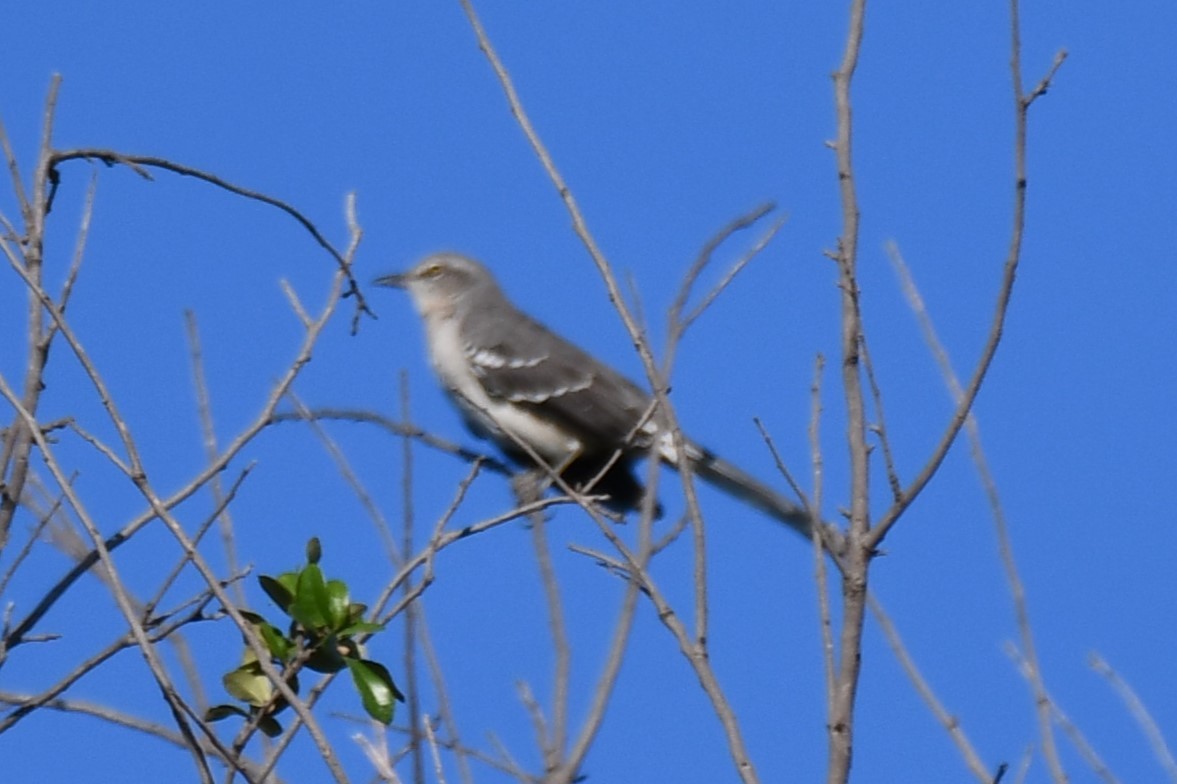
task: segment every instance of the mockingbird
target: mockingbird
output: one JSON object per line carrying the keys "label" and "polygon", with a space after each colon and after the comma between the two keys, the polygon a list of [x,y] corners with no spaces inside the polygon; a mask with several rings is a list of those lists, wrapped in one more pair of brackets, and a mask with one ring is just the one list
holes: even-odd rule
{"label": "mockingbird", "polygon": [[[608,496],[607,506],[623,512],[637,507],[645,491],[632,472],[632,462],[655,451],[664,462],[678,468],[678,458],[670,432],[660,432],[651,394],[522,312],[508,300],[489,271],[477,261],[454,253],[430,255],[405,273],[379,277],[374,284],[406,289],[424,322],[430,362],[471,431],[490,440],[521,465],[536,467],[536,456],[573,486],[583,489],[595,479],[590,491]],[[684,458],[696,476],[763,511],[808,536],[811,528],[810,514],[763,483],[684,437]]]}

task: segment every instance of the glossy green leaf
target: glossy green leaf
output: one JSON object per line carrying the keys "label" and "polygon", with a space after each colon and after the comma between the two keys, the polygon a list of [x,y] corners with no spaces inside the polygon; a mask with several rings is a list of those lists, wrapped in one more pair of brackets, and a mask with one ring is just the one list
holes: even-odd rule
{"label": "glossy green leaf", "polygon": [[292,658],[292,651],[295,646],[281,631],[267,622],[255,625],[259,634],[273,657],[281,661],[286,662]]}
{"label": "glossy green leaf", "polygon": [[290,571],[282,573],[276,578],[283,587],[293,596],[297,589],[297,583],[300,575],[300,571]]}
{"label": "glossy green leaf", "polygon": [[345,665],[344,657],[340,650],[340,642],[335,635],[329,635],[321,642],[307,661],[306,666],[311,670],[322,673],[332,673],[340,671]]}
{"label": "glossy green leaf", "polygon": [[273,693],[273,686],[256,661],[251,661],[227,673],[222,679],[226,691],[232,696],[254,706],[261,706],[268,703]]}
{"label": "glossy green leaf", "polygon": [[326,584],[326,591],[328,603],[327,610],[327,617],[330,628],[337,629],[347,625],[349,618],[350,602],[348,586],[341,580],[329,580]]}
{"label": "glossy green leaf", "polygon": [[259,730],[268,737],[273,738],[279,736],[282,732],[281,724],[271,716],[265,716],[260,719],[258,723]]}
{"label": "glossy green leaf", "polygon": [[329,627],[329,602],[326,584],[322,572],[318,566],[312,564],[307,566],[298,573],[297,585],[289,612],[295,620],[309,630],[318,630]]}
{"label": "glossy green leaf", "polygon": [[248,718],[249,714],[245,711],[237,706],[229,704],[222,704],[209,707],[204,716],[204,721],[209,722],[218,721],[231,716],[238,716]]}
{"label": "glossy green leaf", "polygon": [[279,579],[274,578],[266,575],[259,575],[258,580],[260,585],[267,595],[283,612],[287,612],[293,598],[293,591]]}
{"label": "glossy green leaf", "polygon": [[349,636],[359,634],[369,634],[385,630],[385,625],[372,622],[358,621],[347,626],[339,631],[339,636]]}
{"label": "glossy green leaf", "polygon": [[392,721],[396,701],[404,701],[403,695],[399,692],[386,668],[375,661],[347,658],[347,665],[360,694],[363,706],[368,715],[386,725]]}

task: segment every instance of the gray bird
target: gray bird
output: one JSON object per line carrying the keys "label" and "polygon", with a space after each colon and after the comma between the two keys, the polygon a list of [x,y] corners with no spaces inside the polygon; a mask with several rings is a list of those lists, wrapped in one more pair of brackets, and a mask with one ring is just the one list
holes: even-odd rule
{"label": "gray bird", "polygon": [[[662,460],[673,467],[678,464],[670,432],[660,432],[657,417],[652,416],[652,395],[521,311],[508,300],[487,268],[473,259],[450,252],[428,256],[407,272],[380,277],[373,283],[407,290],[425,325],[429,359],[444,388],[460,410],[468,427],[478,436],[493,441],[507,456],[524,466],[535,467],[535,461],[519,443],[524,443],[574,487],[582,487],[605,470],[591,492],[608,496],[607,506],[619,511],[635,509],[645,492],[633,472],[633,460],[648,456],[655,445]],[[685,437],[685,456],[696,476],[809,536],[812,518],[805,510],[750,475]]]}

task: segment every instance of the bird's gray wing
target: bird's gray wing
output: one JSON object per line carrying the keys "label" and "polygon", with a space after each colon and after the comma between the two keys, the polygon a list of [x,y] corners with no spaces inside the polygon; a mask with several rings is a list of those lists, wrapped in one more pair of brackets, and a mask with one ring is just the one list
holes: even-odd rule
{"label": "bird's gray wing", "polygon": [[491,398],[505,400],[531,409],[566,428],[587,446],[612,449],[628,440],[636,446],[642,446],[642,439],[634,437],[634,431],[648,412],[650,396],[633,383],[541,324],[519,312],[510,318],[496,318],[493,312],[482,318],[468,320],[464,342],[473,373]]}

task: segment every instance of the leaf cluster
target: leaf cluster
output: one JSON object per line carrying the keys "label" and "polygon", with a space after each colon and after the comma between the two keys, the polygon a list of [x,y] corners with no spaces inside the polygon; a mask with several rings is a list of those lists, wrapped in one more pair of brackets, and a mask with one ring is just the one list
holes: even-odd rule
{"label": "leaf cluster", "polygon": [[[365,620],[366,605],[351,601],[347,584],[341,580],[327,578],[319,565],[322,553],[319,539],[311,538],[306,548],[307,562],[302,568],[275,576],[259,575],[259,584],[268,596],[289,619],[285,632],[258,613],[241,609],[241,615],[251,623],[283,679],[296,694],[299,690],[299,672],[304,668],[329,675],[348,669],[367,715],[387,725],[392,721],[396,701],[405,701],[388,670],[380,663],[365,658],[361,639],[384,629],[384,625]],[[210,707],[205,720],[214,721],[236,715],[255,721],[259,729],[272,738],[283,731],[275,716],[289,705],[263,670],[253,649],[247,643],[241,665],[224,675],[222,681],[227,692],[246,706],[223,704]]]}

